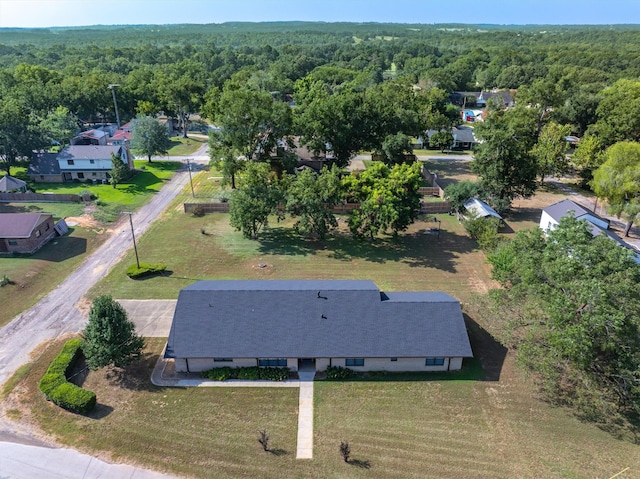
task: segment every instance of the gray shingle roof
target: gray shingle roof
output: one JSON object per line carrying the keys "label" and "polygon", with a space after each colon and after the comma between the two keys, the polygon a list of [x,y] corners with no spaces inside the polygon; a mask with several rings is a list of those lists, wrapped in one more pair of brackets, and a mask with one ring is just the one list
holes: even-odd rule
{"label": "gray shingle roof", "polygon": [[22,189],[26,188],[27,184],[22,180],[6,175],[0,179],[0,191],[5,192]]}
{"label": "gray shingle roof", "polygon": [[60,175],[61,173],[57,159],[57,153],[35,152],[33,153],[32,160],[29,165],[29,175]]}
{"label": "gray shingle roof", "polygon": [[111,153],[118,155],[122,147],[118,145],[74,145],[63,148],[58,154],[57,158],[65,160],[72,159],[111,159]]}
{"label": "gray shingle roof", "polygon": [[472,353],[459,302],[445,293],[426,292],[381,293],[372,281],[350,280],[265,281],[201,281],[183,289],[179,296],[167,345],[167,355],[180,358],[232,357],[236,358],[277,357],[426,357],[471,357]]}
{"label": "gray shingle roof", "polygon": [[590,212],[590,211],[569,199],[566,199],[544,208],[544,210],[550,217],[559,222],[561,218],[568,215],[572,210],[575,218],[579,218],[586,214],[590,214],[596,217],[595,213]]}
{"label": "gray shingle roof", "polygon": [[35,227],[39,224],[40,220],[43,215],[40,213],[0,213],[0,238],[29,238]]}

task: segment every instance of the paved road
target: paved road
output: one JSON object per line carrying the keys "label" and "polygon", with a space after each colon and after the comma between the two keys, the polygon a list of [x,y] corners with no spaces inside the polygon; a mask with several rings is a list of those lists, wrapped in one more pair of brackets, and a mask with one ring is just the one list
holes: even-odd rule
{"label": "paved road", "polygon": [[[4,383],[18,367],[29,361],[29,354],[43,341],[52,339],[68,332],[77,332],[85,326],[86,316],[81,310],[81,300],[88,290],[112,268],[132,246],[131,235],[128,217],[124,216],[115,225],[110,237],[55,289],[33,307],[18,316],[0,330],[0,384]],[[8,421],[0,405],[0,479],[24,479],[36,477],[25,469],[21,471],[18,460],[30,465],[46,457],[51,458],[40,464],[42,473],[36,476],[44,478],[113,477],[149,478],[162,476],[143,475],[144,471],[134,468],[128,468],[126,473],[119,469],[109,473],[103,473],[106,463],[101,463],[75,451],[59,449],[32,449],[36,446],[25,446],[17,443],[37,444],[19,424]],[[168,205],[188,183],[190,177],[186,171],[179,171],[154,197],[133,216],[135,235],[140,236],[146,231],[150,224]],[[86,475],[89,466],[96,468],[96,475]],[[198,163],[208,162],[208,158],[198,158]],[[15,461],[10,463],[8,457]],[[9,443],[1,441],[14,441]]]}

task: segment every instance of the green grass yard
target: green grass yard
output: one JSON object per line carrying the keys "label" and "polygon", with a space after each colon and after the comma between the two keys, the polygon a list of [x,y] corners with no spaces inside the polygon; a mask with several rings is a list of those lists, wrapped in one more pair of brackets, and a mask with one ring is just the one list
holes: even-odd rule
{"label": "green grass yard", "polygon": [[207,143],[208,139],[206,135],[192,134],[190,133],[188,138],[185,139],[181,136],[175,136],[171,137],[171,145],[168,151],[168,156],[186,156],[191,155],[197,151],[202,146]]}
{"label": "green grass yard", "polygon": [[[30,398],[30,419],[65,445],[112,460],[133,463],[183,477],[208,478],[260,477],[267,478],[457,478],[500,479],[507,477],[530,478],[607,478],[630,466],[630,471],[617,477],[629,478],[638,476],[638,445],[617,440],[593,425],[582,423],[560,408],[554,408],[536,399],[531,386],[507,358],[499,381],[479,381],[463,380],[316,382],[314,388],[314,459],[296,460],[298,389],[282,388],[161,388],[150,385],[149,374],[163,346],[162,339],[150,339],[144,360],[129,367],[123,377],[101,371],[89,373],[82,385],[98,393],[98,408],[89,418],[67,412],[46,401],[37,390],[37,382],[61,344],[46,350],[30,369],[20,372],[25,379],[5,400],[9,417],[21,418],[20,402]],[[259,429],[270,432],[272,453],[264,453],[257,442]],[[338,451],[340,441],[350,442],[353,462],[345,465]]]}
{"label": "green grass yard", "polygon": [[70,234],[63,237],[56,237],[34,254],[30,256],[6,256],[0,257],[0,276],[7,275],[13,283],[0,288],[0,326],[4,325],[16,316],[36,303],[45,296],[103,242],[105,236],[101,234],[100,228],[72,228]]}

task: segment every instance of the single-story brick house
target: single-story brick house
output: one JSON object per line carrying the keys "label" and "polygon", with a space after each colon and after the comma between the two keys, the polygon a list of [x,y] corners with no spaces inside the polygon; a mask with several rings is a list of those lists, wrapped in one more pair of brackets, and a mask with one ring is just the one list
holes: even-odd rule
{"label": "single-story brick house", "polygon": [[445,371],[461,369],[463,358],[473,356],[459,301],[443,292],[381,292],[371,280],[222,280],[217,281],[199,281],[181,290],[176,307],[164,357],[173,358],[177,372],[199,372],[217,367],[266,366],[285,366],[295,371],[301,364],[314,365],[316,370],[323,371],[329,366],[347,367],[357,371]]}
{"label": "single-story brick house", "polygon": [[52,238],[56,235],[52,215],[47,213],[0,213],[0,254],[21,253],[31,254],[38,250]]}

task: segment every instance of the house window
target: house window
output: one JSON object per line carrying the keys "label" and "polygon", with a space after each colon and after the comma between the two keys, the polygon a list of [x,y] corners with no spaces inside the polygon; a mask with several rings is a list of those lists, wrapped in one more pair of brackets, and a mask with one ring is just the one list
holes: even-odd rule
{"label": "house window", "polygon": [[280,358],[276,359],[259,359],[257,364],[261,367],[286,367],[287,365],[287,359],[285,358]]}
{"label": "house window", "polygon": [[426,358],[425,365],[428,366],[443,366],[444,364],[444,358]]}
{"label": "house window", "polygon": [[46,223],[45,226],[45,231],[49,230],[50,226],[49,223]]}
{"label": "house window", "polygon": [[44,175],[40,175],[40,179],[43,180],[44,180]]}
{"label": "house window", "polygon": [[15,240],[9,240],[8,243],[10,246],[17,246],[18,244],[19,243]]}
{"label": "house window", "polygon": [[97,176],[97,174],[98,173],[94,172],[93,171],[92,176]]}
{"label": "house window", "polygon": [[67,161],[67,165],[74,165],[74,160],[70,160],[72,159],[68,160]]}
{"label": "house window", "polygon": [[77,172],[77,177],[80,179],[84,179],[84,174],[83,172],[79,172],[78,174]]}
{"label": "house window", "polygon": [[90,162],[90,164],[95,164],[95,160],[91,159]]}
{"label": "house window", "polygon": [[232,358],[228,358],[218,357],[219,358],[214,358],[214,362],[232,362],[233,360]]}
{"label": "house window", "polygon": [[394,357],[390,358],[390,361],[393,362],[397,362],[397,357]]}
{"label": "house window", "polygon": [[36,237],[40,237],[41,235],[41,231],[39,230],[37,230],[35,234]]}
{"label": "house window", "polygon": [[345,361],[345,366],[364,366],[364,358],[346,358]]}

